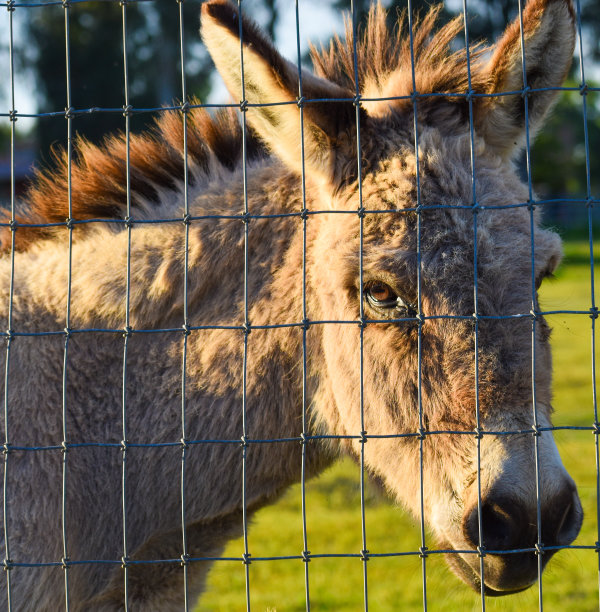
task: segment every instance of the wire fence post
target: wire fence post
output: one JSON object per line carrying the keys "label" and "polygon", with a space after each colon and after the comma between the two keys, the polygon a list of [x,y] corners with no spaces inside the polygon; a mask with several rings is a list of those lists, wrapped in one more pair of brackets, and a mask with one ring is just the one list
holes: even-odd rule
{"label": "wire fence post", "polygon": [[125,221],[127,237],[125,316],[123,354],[122,387],[122,438],[121,442],[122,458],[122,509],[123,549],[122,562],[124,586],[124,606],[125,612],[129,611],[129,573],[130,563],[127,530],[128,523],[127,500],[127,456],[130,447],[128,438],[127,419],[127,367],[128,347],[133,331],[130,325],[131,257],[131,244],[133,221],[131,214],[131,201],[130,118],[133,110],[130,102],[127,39],[127,7],[129,0],[120,0],[122,15],[123,74],[124,80],[124,100],[123,113],[125,121],[125,132],[126,192],[126,214]]}
{"label": "wire fence post", "polygon": [[192,222],[190,218],[189,195],[188,136],[188,115],[189,107],[186,82],[186,66],[185,57],[183,0],[177,0],[179,15],[180,54],[182,98],[181,110],[183,129],[183,144],[184,215],[183,219],[184,235],[183,324],[182,370],[181,391],[181,430],[182,434],[181,443],[181,501],[182,559],[184,582],[184,611],[189,612],[189,594],[188,581],[189,557],[186,521],[186,494],[185,479],[186,455],[189,448],[186,421],[186,374],[188,339],[190,334],[188,308],[188,300],[189,244],[189,230]]}
{"label": "wire fence post", "polygon": [[473,229],[473,293],[474,309],[473,313],[474,327],[473,333],[474,347],[475,414],[476,420],[476,456],[477,478],[477,505],[478,549],[480,576],[480,592],[482,612],[486,610],[485,587],[485,545],[483,536],[481,474],[481,442],[483,435],[481,425],[479,387],[479,331],[478,260],[478,218],[480,210],[477,200],[475,146],[475,141],[473,115],[473,93],[471,75],[471,66],[470,43],[468,25],[467,0],[463,0],[463,16],[468,87],[467,98],[468,102],[469,136],[471,174]]}
{"label": "wire fence post", "polygon": [[244,66],[243,26],[242,0],[238,0],[240,53],[241,91],[240,109],[242,121],[242,168],[244,211],[243,217],[244,231],[244,259],[243,304],[244,314],[243,337],[242,415],[242,501],[243,543],[244,547],[243,560],[245,571],[246,597],[246,608],[247,612],[251,611],[249,566],[251,561],[248,545],[247,487],[247,455],[249,447],[247,424],[247,374],[248,352],[248,338],[251,331],[251,324],[249,318],[248,280],[249,272],[249,247],[248,242],[250,215],[248,205],[247,147],[247,117],[248,101],[246,95],[246,90]]}
{"label": "wire fence post", "polygon": [[302,223],[302,428],[301,439],[302,449],[301,472],[301,502],[302,524],[302,538],[303,542],[302,559],[304,566],[305,598],[306,612],[310,612],[310,588],[309,573],[310,551],[308,545],[306,510],[306,468],[308,447],[308,420],[307,409],[308,405],[307,388],[307,333],[310,327],[307,310],[306,289],[306,259],[308,211],[306,201],[305,148],[304,129],[304,99],[302,83],[302,64],[300,44],[300,30],[299,1],[295,0],[296,40],[296,45],[298,76],[298,98],[300,139],[301,185],[302,208],[300,212]]}
{"label": "wire fence post", "polygon": [[9,24],[9,53],[11,109],[9,114],[10,124],[10,163],[11,167],[10,206],[11,249],[10,254],[10,280],[6,337],[6,356],[4,382],[4,421],[5,435],[3,451],[4,457],[3,492],[3,518],[5,557],[3,561],[7,584],[7,604],[8,612],[12,612],[12,593],[11,574],[13,567],[10,551],[9,524],[9,501],[8,482],[10,446],[9,409],[9,379],[11,356],[11,346],[14,339],[13,330],[13,319],[15,256],[15,233],[16,229],[15,214],[15,145],[17,113],[15,106],[14,42],[14,20],[15,4],[14,0],[8,0],[7,5]]}
{"label": "wire fence post", "polygon": [[65,116],[67,123],[67,180],[68,216],[66,223],[68,234],[68,269],[64,353],[62,389],[62,421],[63,425],[62,456],[62,507],[61,511],[63,550],[62,564],[64,571],[65,597],[65,610],[69,612],[69,563],[67,517],[67,484],[68,430],[67,421],[68,413],[67,394],[69,341],[71,336],[71,302],[73,230],[72,217],[72,123],[71,74],[70,51],[70,0],[63,0],[62,4],[64,12],[65,28],[66,98]]}
{"label": "wire fence post", "polygon": [[412,86],[411,97],[413,105],[413,122],[416,177],[416,192],[417,200],[416,204],[417,226],[417,308],[418,338],[417,357],[418,379],[417,392],[418,396],[419,428],[416,436],[419,441],[419,491],[420,505],[419,518],[421,543],[419,554],[422,561],[422,588],[423,608],[424,612],[428,610],[427,595],[427,565],[428,549],[426,545],[426,536],[424,502],[424,443],[428,434],[424,426],[422,387],[422,367],[423,327],[425,319],[422,309],[422,254],[421,250],[422,228],[422,214],[419,137],[418,102],[420,92],[417,91],[414,40],[414,20],[412,0],[408,0],[408,21],[411,67],[411,74]]}

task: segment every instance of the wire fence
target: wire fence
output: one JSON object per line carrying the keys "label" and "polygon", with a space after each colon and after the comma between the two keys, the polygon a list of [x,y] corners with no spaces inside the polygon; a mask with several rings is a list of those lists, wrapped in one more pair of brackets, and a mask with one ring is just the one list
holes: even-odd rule
{"label": "wire fence", "polygon": [[[129,576],[134,566],[155,564],[180,566],[184,610],[195,608],[189,591],[190,567],[201,562],[243,562],[245,574],[246,610],[251,610],[251,563],[293,560],[304,563],[305,610],[311,610],[310,561],[321,558],[353,558],[361,561],[363,576],[362,609],[369,610],[369,559],[413,556],[421,558],[422,608],[428,609],[428,562],[431,557],[452,552],[479,556],[479,575],[485,577],[485,555],[507,555],[529,552],[537,554],[539,611],[544,605],[543,552],[561,549],[600,551],[600,531],[596,542],[545,546],[542,537],[540,434],[564,430],[591,432],[595,440],[596,512],[600,512],[600,429],[596,392],[596,320],[593,213],[600,200],[592,191],[592,169],[588,131],[588,96],[600,90],[586,82],[580,3],[576,0],[580,84],[575,87],[530,88],[527,79],[522,1],[518,0],[523,71],[523,89],[489,94],[474,91],[471,85],[470,37],[467,0],[462,1],[469,87],[467,92],[452,92],[452,97],[467,100],[470,138],[472,201],[450,206],[421,203],[419,103],[448,93],[418,92],[413,34],[415,26],[411,0],[407,0],[413,91],[408,97],[368,98],[360,91],[357,8],[352,9],[355,96],[331,100],[306,98],[303,83],[301,40],[301,12],[298,0],[287,9],[295,11],[298,99],[288,104],[298,106],[301,138],[301,208],[296,211],[267,214],[256,213],[250,205],[246,112],[249,108],[281,106],[282,102],[252,103],[246,97],[244,33],[239,19],[242,101],[238,104],[194,104],[186,88],[186,58],[184,34],[183,0],[172,0],[172,11],[179,11],[181,84],[181,104],[140,109],[131,105],[128,42],[128,9],[153,0],[105,0],[120,5],[122,24],[123,107],[116,108],[73,108],[72,95],[70,19],[74,5],[98,3],[103,0],[63,0],[44,2],[0,2],[7,9],[10,95],[9,106],[0,116],[10,121],[11,143],[10,222],[1,224],[12,231],[10,287],[8,292],[4,389],[4,441],[3,518],[7,610],[23,609],[13,603],[13,574],[37,567],[61,567],[64,577],[64,609],[79,609],[70,591],[71,570],[80,565],[107,564],[122,568],[123,599],[118,609],[133,610]],[[412,103],[417,202],[403,211],[416,215],[417,298],[414,315],[389,319],[386,323],[414,322],[418,331],[418,429],[369,435],[365,422],[364,378],[368,375],[363,358],[365,329],[382,320],[369,318],[362,299],[358,319],[311,319],[307,296],[308,223],[318,215],[356,216],[359,239],[359,295],[365,295],[364,264],[365,219],[371,216],[398,215],[397,209],[371,209],[363,205],[362,179],[357,182],[359,209],[336,210],[312,208],[305,180],[305,112],[313,103],[337,101],[354,104],[357,142],[356,176],[364,176],[361,152],[361,104],[405,99]],[[107,224],[107,219],[78,219],[73,213],[72,166],[74,162],[74,122],[81,116],[100,113],[122,113],[126,148],[126,213],[123,219],[110,219],[109,224],[121,224],[127,235],[126,287],[121,326],[79,327],[73,326],[72,303],[73,232],[79,224]],[[534,437],[538,536],[534,545],[495,551],[484,548],[481,446],[484,436],[512,436],[526,434]],[[588,425],[542,426],[537,412],[536,385],[536,339],[541,317],[559,314],[580,315],[591,320],[591,365],[594,421]],[[374,439],[417,439],[419,460],[420,546],[416,550],[370,551],[367,524],[365,444]],[[241,494],[242,556],[192,556],[188,542],[188,457],[193,448],[202,445],[240,446]],[[308,537],[306,491],[310,446],[327,441],[359,442],[361,549],[353,553],[312,553]],[[301,496],[302,541],[295,555],[259,556],[252,553],[248,538],[248,456],[255,445],[301,445],[301,463],[298,467]],[[429,438],[441,435],[472,437],[476,446],[478,544],[475,550],[437,549],[427,532],[424,447]],[[581,93],[581,119],[584,127],[587,189],[584,197],[537,199],[533,191],[529,119],[531,94],[551,90]],[[237,332],[243,344],[241,403],[242,427],[238,437],[195,439],[188,434],[188,360],[190,335],[212,330]],[[69,477],[75,457],[70,451],[88,447],[115,449],[121,452],[121,495],[122,555],[113,559],[72,558],[68,504]],[[284,437],[252,437],[248,427],[248,353],[253,331],[297,328],[302,336],[301,424],[296,435]],[[226,108],[238,109],[242,130],[243,213],[194,214],[189,204],[188,115],[194,108]],[[181,555],[173,558],[136,559],[129,540],[129,458],[133,449],[180,448]],[[480,407],[479,329],[481,322],[520,320],[531,321],[531,427],[497,431],[483,429]],[[540,310],[536,296],[535,210],[560,202],[586,207],[588,218],[590,305],[588,309]],[[428,427],[422,392],[423,331],[428,322],[444,320],[473,323],[476,429],[467,431],[459,429],[432,430]],[[78,439],[69,428],[68,364],[73,337],[88,334],[122,335],[122,354],[114,357],[122,362],[121,441],[90,442]],[[163,334],[181,337],[181,438],[157,443],[132,439],[128,430],[128,370],[136,365],[128,357],[132,337],[146,334]],[[206,220],[243,221],[243,323],[224,325],[208,321],[193,325],[190,315],[189,274],[190,230]],[[62,454],[61,510],[62,558],[37,563],[12,555],[13,529],[8,519],[11,502],[10,473],[15,452],[50,452]],[[522,208],[529,210],[531,246],[531,310],[515,314],[488,315],[480,312],[477,238],[481,212]],[[10,400],[12,347],[20,338],[52,336],[64,338],[62,377],[62,443],[53,445],[16,444],[11,435],[15,409]],[[478,202],[474,108],[477,99],[522,94],[526,125],[525,166],[529,196],[527,201],[485,207]],[[348,435],[314,432],[310,421],[309,340],[311,329],[328,326],[358,326],[360,338],[360,430]],[[132,204],[131,167],[131,117],[138,113],[179,113],[183,124],[183,217],[137,218]],[[254,325],[250,319],[251,306],[249,237],[255,220],[283,219],[297,220],[301,224],[302,260],[302,320]],[[17,221],[20,205],[15,184],[16,120],[26,118],[64,118],[68,174],[68,217],[64,222],[27,224]],[[21,227],[64,227],[68,248],[68,282],[64,329],[29,331],[14,326],[16,235]],[[472,212],[473,244],[473,299],[475,306],[473,315],[425,313],[423,309],[422,218],[428,211],[450,208]],[[180,326],[133,327],[131,318],[132,244],[138,226],[180,224],[184,246],[182,319]],[[15,14],[50,6],[63,8],[65,38],[66,110],[49,109],[45,112],[19,113],[15,106],[15,50],[18,42],[14,28]],[[481,609],[486,610],[487,595],[483,578],[480,582]],[[238,11],[252,15],[253,6],[239,0]]]}

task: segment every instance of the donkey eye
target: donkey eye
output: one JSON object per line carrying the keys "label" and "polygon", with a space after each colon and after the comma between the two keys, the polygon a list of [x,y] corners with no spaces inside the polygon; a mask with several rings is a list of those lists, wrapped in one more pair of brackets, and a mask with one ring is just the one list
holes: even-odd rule
{"label": "donkey eye", "polygon": [[364,295],[367,302],[371,307],[380,312],[384,311],[387,318],[405,317],[406,316],[412,317],[416,314],[416,310],[397,295],[389,285],[378,281],[370,281],[365,284],[364,289]]}
{"label": "donkey eye", "polygon": [[368,284],[367,289],[366,289],[368,297],[373,301],[379,304],[384,302],[391,301],[395,301],[397,297],[389,286],[385,284],[377,282]]}

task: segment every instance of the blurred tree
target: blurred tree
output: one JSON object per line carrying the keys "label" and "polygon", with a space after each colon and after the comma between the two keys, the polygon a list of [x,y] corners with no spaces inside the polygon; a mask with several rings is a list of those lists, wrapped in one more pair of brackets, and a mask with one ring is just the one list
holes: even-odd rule
{"label": "blurred tree", "polygon": [[[70,35],[71,105],[78,110],[87,108],[120,109],[124,103],[122,11],[118,2],[85,2],[71,5],[69,23]],[[162,0],[158,2],[131,3],[127,5],[127,50],[130,102],[135,108],[154,108],[181,97],[179,6],[177,0]],[[22,63],[34,73],[40,112],[60,112],[66,107],[65,15],[61,6],[44,6],[29,10],[25,24],[26,36],[31,43],[21,58]],[[187,88],[188,94],[206,97],[212,65],[199,41],[198,30],[200,1],[183,2]],[[105,134],[125,126],[120,112],[102,112],[75,118],[74,130],[92,140],[99,141]],[[36,127],[40,150],[47,150],[50,143],[65,143],[66,125],[63,118],[50,117],[40,119]],[[132,123],[135,130],[151,120],[148,115],[134,115]]]}

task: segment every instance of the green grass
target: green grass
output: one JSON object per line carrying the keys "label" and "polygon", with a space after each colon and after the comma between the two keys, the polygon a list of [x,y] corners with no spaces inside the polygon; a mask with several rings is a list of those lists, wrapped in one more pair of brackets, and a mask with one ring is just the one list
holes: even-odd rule
{"label": "green grass", "polygon": [[[306,484],[308,544],[312,553],[355,553],[362,548],[360,509],[359,467],[347,460],[335,465],[319,478]],[[594,420],[591,359],[591,320],[587,315],[550,315],[549,321],[553,327],[555,425],[591,425]],[[598,559],[594,550],[561,551],[550,563],[543,577],[543,604],[546,611],[575,612],[598,610]],[[421,559],[417,556],[370,559],[367,565],[370,611],[423,610]],[[309,565],[311,610],[349,612],[363,609],[363,563],[357,558],[313,559]],[[254,557],[298,555],[302,548],[301,499],[299,486],[294,486],[277,504],[259,511],[249,530],[249,549]],[[257,561],[249,566],[251,604],[254,611],[305,611],[304,563],[299,560]],[[593,545],[598,539],[596,515],[596,476],[594,435],[588,431],[561,431],[556,437],[564,463],[577,483],[586,515],[577,544]],[[539,300],[544,310],[588,310],[591,306],[589,251],[587,243],[569,242],[565,247],[565,261],[553,280],[544,283]],[[366,527],[368,547],[371,552],[414,551],[420,546],[420,529],[402,510],[368,487],[366,505]],[[429,611],[440,612],[481,610],[481,600],[449,572],[442,558],[435,555],[427,559],[427,602]],[[207,590],[198,605],[197,611],[234,612],[245,610],[245,576],[242,562],[216,562],[210,575]],[[524,593],[497,599],[486,599],[486,610],[521,612],[538,609],[538,595],[535,587]],[[228,546],[224,556],[242,556],[244,543],[238,539]],[[429,536],[428,545],[435,545]]]}

